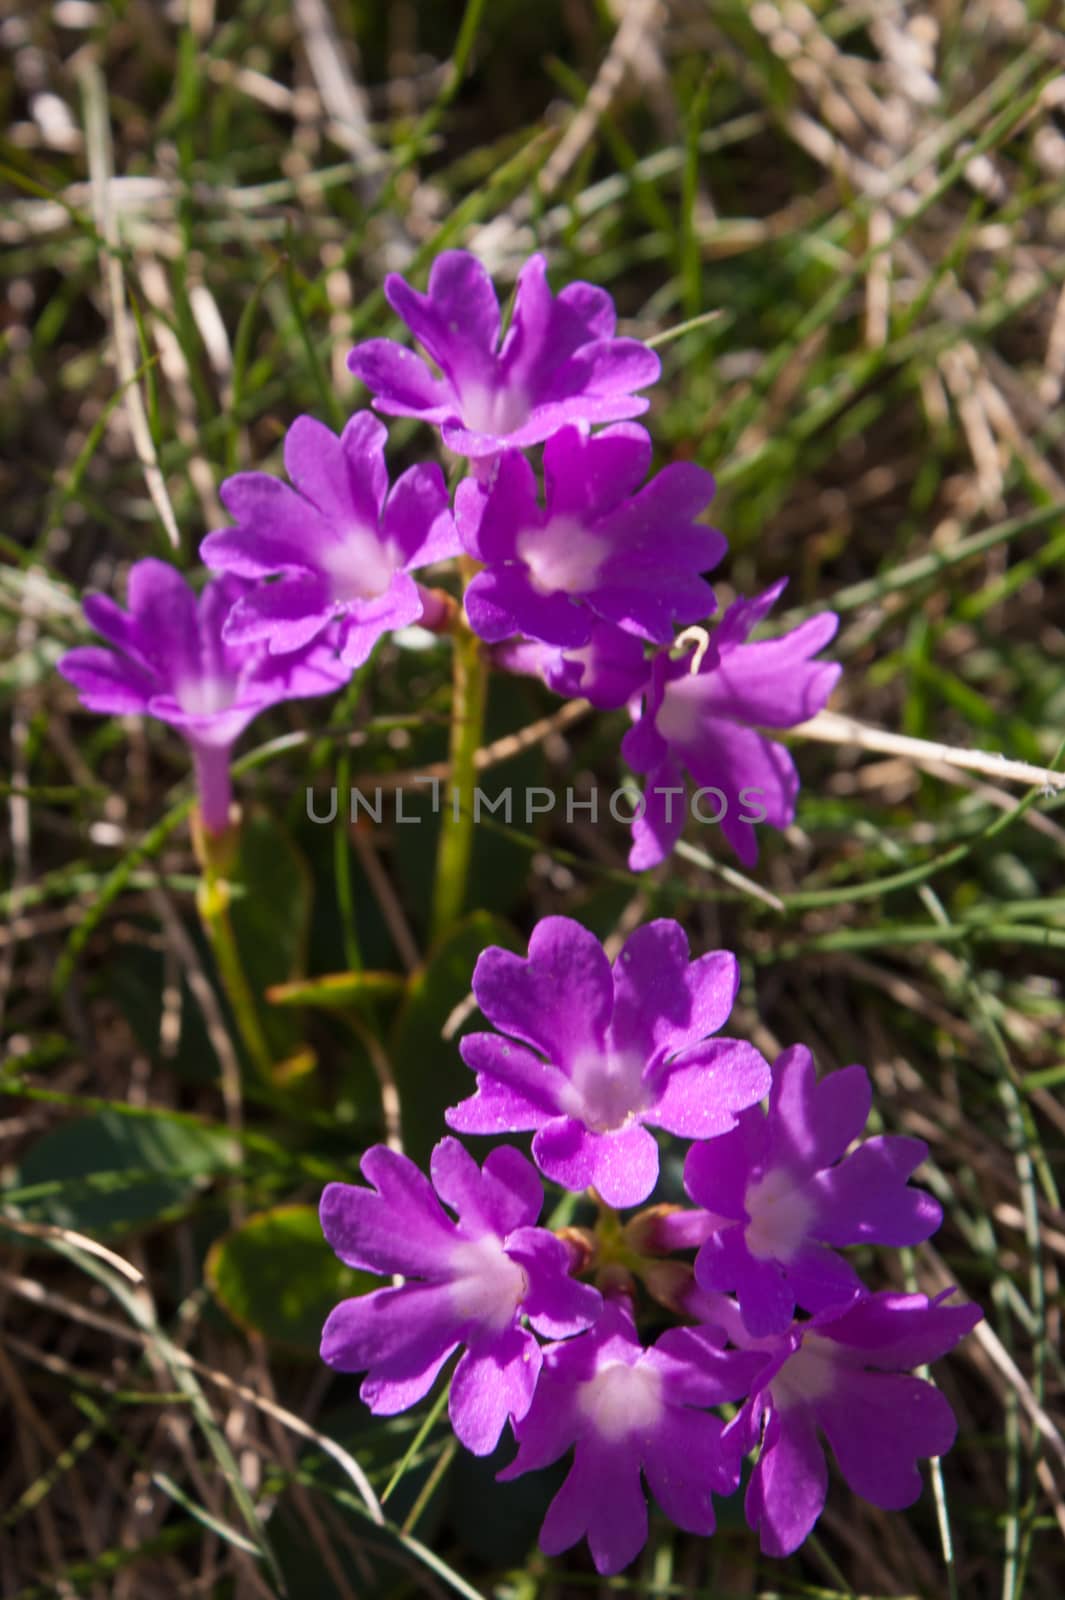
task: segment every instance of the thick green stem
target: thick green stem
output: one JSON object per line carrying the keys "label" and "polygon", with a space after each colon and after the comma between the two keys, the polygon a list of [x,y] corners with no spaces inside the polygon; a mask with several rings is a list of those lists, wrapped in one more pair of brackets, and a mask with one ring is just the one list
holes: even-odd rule
{"label": "thick green stem", "polygon": [[462,619],[457,620],[454,631],[453,686],[449,751],[451,782],[441,799],[442,823],[436,864],[431,929],[434,942],[452,926],[463,910],[473,838],[476,754],[482,742],[489,670],[481,642]]}
{"label": "thick green stem", "polygon": [[197,892],[197,906],[205,932],[211,945],[220,978],[243,1042],[255,1067],[265,1082],[273,1083],[273,1059],[241,961],[229,913],[230,892],[228,877],[208,860],[203,863],[203,873]]}

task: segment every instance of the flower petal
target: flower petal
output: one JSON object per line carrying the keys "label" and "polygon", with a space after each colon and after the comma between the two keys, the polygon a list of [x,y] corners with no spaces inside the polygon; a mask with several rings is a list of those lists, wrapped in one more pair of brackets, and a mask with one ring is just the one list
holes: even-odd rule
{"label": "flower petal", "polygon": [[712,1494],[730,1494],[739,1482],[739,1463],[734,1453],[723,1450],[721,1443],[722,1426],[716,1417],[671,1406],[659,1426],[643,1441],[642,1462],[650,1492],[673,1524],[690,1533],[711,1535],[717,1527]]}
{"label": "flower petal", "polygon": [[600,1442],[592,1436],[578,1441],[573,1466],[550,1506],[540,1534],[540,1548],[548,1555],[560,1554],[586,1535],[597,1571],[605,1575],[619,1572],[635,1558],[646,1542],[648,1525],[646,1500],[641,1483],[638,1447],[631,1441]]}
{"label": "flower petal", "polygon": [[769,1112],[767,1164],[784,1165],[803,1172],[831,1166],[863,1130],[871,1108],[872,1092],[868,1075],[862,1066],[851,1066],[825,1075],[819,1082],[812,1055],[804,1045],[795,1045],[783,1051],[774,1063]]}
{"label": "flower petal", "polygon": [[362,1156],[361,1172],[374,1189],[334,1182],[326,1186],[319,1206],[323,1232],[337,1256],[348,1266],[386,1273],[399,1273],[437,1279],[446,1271],[447,1258],[456,1240],[455,1226],[442,1209],[428,1179],[408,1158],[383,1146],[374,1146]]}
{"label": "flower petal", "polygon": [[478,573],[465,589],[464,601],[471,628],[486,642],[495,643],[520,634],[564,648],[580,647],[588,643],[594,619],[592,612],[561,592],[545,594],[539,592],[532,586],[524,569],[516,566],[491,568]]}
{"label": "flower petal", "polygon": [[745,1510],[748,1524],[759,1532],[762,1553],[777,1558],[792,1554],[804,1541],[816,1523],[824,1507],[828,1483],[827,1466],[809,1410],[801,1406],[778,1414],[779,1430],[772,1446],[764,1449],[753,1471],[746,1497]]}
{"label": "flower petal", "polygon": [[630,1124],[616,1131],[594,1132],[572,1118],[560,1118],[547,1124],[536,1133],[533,1142],[534,1159],[545,1175],[573,1192],[592,1185],[608,1205],[619,1208],[637,1205],[650,1195],[658,1178],[659,1156],[657,1143],[648,1131],[637,1124]]}
{"label": "flower petal", "polygon": [[739,1116],[735,1128],[707,1143],[693,1144],[685,1160],[684,1181],[687,1192],[696,1203],[714,1214],[746,1221],[745,1194],[753,1169],[763,1162],[766,1142],[765,1115],[754,1109]]}
{"label": "flower petal", "polygon": [[277,582],[255,588],[238,601],[231,612],[223,630],[223,638],[230,645],[245,646],[265,640],[276,654],[283,654],[303,648],[320,634],[335,614],[327,586],[318,576],[284,577]]}
{"label": "flower petal", "polygon": [[[240,527],[209,534],[201,546],[201,554],[207,565],[234,571],[245,578],[259,578],[283,571],[313,570],[322,551],[332,551],[338,541],[334,522],[287,483],[263,472],[244,472],[226,479],[219,490],[221,502]],[[237,539],[237,533],[253,536]]]}
{"label": "flower petal", "polygon": [[697,784],[713,792],[703,800],[693,796],[692,809],[698,819],[700,803],[704,820],[720,811],[722,795],[727,805],[720,822],[723,834],[744,866],[753,867],[758,859],[758,845],[753,822],[766,822],[774,828],[784,828],[793,822],[799,786],[798,772],[787,749],[751,729],[715,717],[703,720],[699,747],[685,746],[684,759]]}
{"label": "flower petal", "polygon": [[347,525],[353,522],[376,528],[387,489],[388,479],[385,459],[386,429],[382,423],[368,411],[355,412],[339,437],[324,424],[309,416],[297,417],[286,434],[284,450],[285,468],[295,487],[330,523]]}
{"label": "flower petal", "polygon": [[865,1364],[885,1370],[903,1370],[934,1361],[948,1352],[982,1319],[983,1312],[974,1304],[947,1304],[945,1295],[933,1301],[921,1294],[907,1295],[883,1292],[871,1296],[845,1312],[828,1320],[819,1317],[819,1334],[861,1351]]}
{"label": "flower petal", "polygon": [[526,1416],[532,1402],[542,1363],[540,1347],[533,1335],[514,1324],[475,1348],[467,1349],[459,1361],[452,1378],[449,1399],[449,1414],[454,1431],[462,1444],[476,1456],[490,1455],[498,1444],[508,1417],[517,1421]]}
{"label": "flower petal", "polygon": [[[552,372],[544,389],[537,397],[542,402],[562,401],[576,395],[612,399],[616,396],[628,396],[655,383],[661,374],[661,364],[657,355],[644,344],[629,338],[596,339],[584,345]],[[608,420],[599,416],[588,420]]]}
{"label": "flower petal", "polygon": [[543,1204],[543,1191],[539,1177],[530,1162],[513,1147],[501,1147],[489,1153],[482,1168],[456,1138],[445,1137],[433,1148],[430,1164],[432,1182],[437,1194],[458,1216],[464,1232],[474,1235],[492,1233],[503,1239],[515,1229],[535,1224]]}
{"label": "flower petal", "polygon": [[375,1414],[392,1415],[408,1408],[426,1395],[440,1369],[458,1343],[455,1316],[451,1309],[447,1287],[439,1285],[411,1285],[381,1290],[341,1302],[328,1316],[322,1336],[321,1357],[333,1369],[349,1373],[370,1369],[359,1393]]}
{"label": "flower petal", "polygon": [[464,1036],[459,1045],[461,1057],[477,1074],[477,1094],[446,1112],[447,1124],[459,1131],[492,1133],[535,1129],[558,1114],[569,1083],[563,1073],[528,1050],[494,1034],[480,1033]]}
{"label": "flower petal", "polygon": [[582,1053],[602,1050],[613,1003],[613,983],[610,964],[597,938],[579,923],[567,917],[551,916],[539,920],[530,939],[527,960],[493,946],[480,955],[473,975],[473,990],[482,1013],[499,1029],[542,1051],[553,1063],[562,1067]]}
{"label": "flower petal", "polygon": [[462,548],[448,506],[448,495],[442,472],[436,464],[423,463],[411,467],[398,478],[388,498],[381,533],[402,552],[404,570],[411,571],[459,555]]}
{"label": "flower petal", "polygon": [[817,1419],[827,1437],[845,1480],[855,1493],[884,1509],[899,1510],[915,1502],[921,1494],[923,1482],[916,1460],[946,1454],[955,1440],[957,1425],[948,1401],[933,1385],[918,1378],[891,1373],[867,1373],[840,1368],[836,1389],[812,1402]]}
{"label": "flower petal", "polygon": [[615,995],[611,1034],[615,1046],[642,1055],[649,1061],[670,1056],[716,1032],[727,1021],[739,984],[739,968],[735,956],[726,951],[712,951],[692,961],[687,935],[677,922],[663,917],[636,929],[624,943],[613,969]]}
{"label": "flower petal", "polygon": [[599,1290],[572,1277],[573,1252],[566,1242],[544,1228],[527,1227],[518,1230],[507,1239],[507,1252],[526,1272],[528,1283],[521,1309],[537,1332],[548,1339],[567,1338],[592,1325],[602,1309],[603,1302]]}
{"label": "flower petal", "polygon": [[391,339],[377,338],[362,343],[350,352],[347,359],[349,370],[364,383],[371,392],[375,409],[390,415],[419,417],[428,422],[438,423],[455,414],[455,400],[449,384],[432,376],[424,361],[415,353]]}
{"label": "flower petal", "polygon": [[627,863],[631,871],[644,871],[659,864],[669,856],[683,831],[687,815],[686,786],[682,769],[672,761],[667,761],[648,774],[644,786],[644,807],[642,813],[634,814],[631,826],[632,843]]}
{"label": "flower petal", "polygon": [[809,661],[808,657],[829,642],[837,630],[838,618],[832,613],[822,613],[782,637],[724,651],[719,665],[707,676],[705,705],[712,714],[767,727],[786,728],[812,717],[825,706],[843,669],[838,663]]}
{"label": "flower petal", "polygon": [[769,1090],[771,1077],[769,1065],[754,1047],[739,1040],[719,1039],[690,1047],[680,1060],[664,1068],[653,1107],[646,1119],[681,1137],[706,1140],[728,1132],[735,1126],[736,1114],[756,1104]]}
{"label": "flower petal", "polygon": [[548,439],[544,447],[544,472],[547,504],[552,516],[566,516],[587,523],[611,510],[634,494],[650,468],[652,457],[652,443],[646,429],[634,423],[622,423],[593,436],[576,426],[567,426]]}
{"label": "flower petal", "polygon": [[818,1221],[810,1232],[830,1245],[842,1246],[869,1242],[899,1247],[916,1245],[931,1236],[942,1222],[942,1207],[929,1193],[907,1187],[907,1179],[928,1154],[927,1146],[919,1139],[892,1135],[872,1137],[836,1166],[816,1174],[808,1191],[819,1205]]}
{"label": "flower petal", "polygon": [[500,328],[500,312],[493,283],[481,263],[470,252],[451,250],[442,252],[433,263],[425,296],[412,288],[396,273],[385,278],[385,294],[390,304],[454,386],[459,389],[463,382],[489,382],[494,375],[496,349]]}
{"label": "flower petal", "polygon": [[85,646],[68,651],[57,663],[58,672],[77,689],[80,700],[88,710],[109,715],[133,715],[145,712],[157,686],[157,678],[144,667],[103,647]]}

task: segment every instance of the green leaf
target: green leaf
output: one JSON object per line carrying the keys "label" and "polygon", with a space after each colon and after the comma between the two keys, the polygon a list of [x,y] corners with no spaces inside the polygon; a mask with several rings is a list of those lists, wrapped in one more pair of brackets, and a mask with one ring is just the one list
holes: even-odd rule
{"label": "green leaf", "polygon": [[343,1266],[324,1238],[316,1209],[308,1205],[284,1205],[258,1213],[215,1242],[207,1255],[205,1277],[220,1304],[239,1325],[295,1350],[317,1356],[323,1323],[330,1310],[340,1301],[383,1286],[378,1278]]}
{"label": "green leaf", "polygon": [[272,1005],[282,1006],[305,1005],[326,1009],[342,1009],[351,1006],[361,1007],[380,999],[393,999],[401,995],[407,986],[403,974],[387,971],[367,971],[363,970],[325,974],[308,979],[273,985],[267,992],[267,998]]}
{"label": "green leaf", "polygon": [[108,1110],[65,1123],[38,1140],[27,1153],[8,1191],[7,1202],[28,1218],[73,1228],[90,1235],[113,1234],[142,1225],[182,1206],[212,1176],[229,1168],[231,1143],[225,1133],[172,1122],[164,1113],[132,1119]]}
{"label": "green leaf", "polygon": [[474,964],[484,948],[493,944],[517,951],[524,943],[505,920],[480,910],[457,923],[433,950],[426,965],[409,980],[408,997],[397,1018],[391,1037],[390,1059],[399,1095],[405,1151],[418,1165],[424,1165],[434,1145],[448,1133],[443,1112],[474,1091],[474,1077],[459,1055],[458,1039],[462,1031],[476,1024],[476,1013],[447,1040],[442,1031],[455,1010],[470,993]]}

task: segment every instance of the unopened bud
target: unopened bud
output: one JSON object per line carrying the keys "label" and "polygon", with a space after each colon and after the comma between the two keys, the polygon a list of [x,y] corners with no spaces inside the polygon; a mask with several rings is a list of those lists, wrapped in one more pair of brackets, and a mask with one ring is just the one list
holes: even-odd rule
{"label": "unopened bud", "polygon": [[667,1203],[660,1203],[641,1210],[627,1222],[623,1230],[626,1245],[638,1256],[669,1254],[676,1246],[668,1241],[667,1219],[688,1209],[680,1205]]}
{"label": "unopened bud", "polygon": [[649,1295],[658,1303],[677,1314],[686,1314],[686,1305],[694,1285],[694,1274],[691,1266],[684,1262],[669,1260],[647,1261],[640,1269],[640,1278]]}
{"label": "unopened bud", "polygon": [[592,1268],[596,1254],[596,1243],[594,1235],[590,1230],[574,1226],[566,1226],[556,1231],[556,1236],[569,1246],[572,1258],[571,1272],[575,1275],[581,1275]]}

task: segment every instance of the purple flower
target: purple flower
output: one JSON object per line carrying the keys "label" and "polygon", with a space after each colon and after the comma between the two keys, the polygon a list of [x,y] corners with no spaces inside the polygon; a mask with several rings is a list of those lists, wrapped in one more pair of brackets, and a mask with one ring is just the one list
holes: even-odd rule
{"label": "purple flower", "polygon": [[558,916],[542,919],[532,933],[527,960],[494,946],[480,954],[473,977],[473,992],[484,1016],[510,1038],[491,1033],[468,1034],[459,1045],[464,1060],[477,1074],[477,1093],[446,1113],[448,1124],[460,1132],[492,1134],[536,1129],[531,1151],[544,1175],[575,1192],[592,1185],[607,1204],[620,1208],[641,1203],[653,1190],[659,1169],[658,1147],[646,1124],[690,1138],[711,1138],[733,1127],[736,1113],[758,1101],[769,1089],[770,1067],[751,1045],[731,1039],[709,1039],[728,1018],[740,979],[734,955],[716,950],[690,963],[687,938],[678,923],[662,919],[639,928],[628,938],[612,968],[600,942],[576,921]]}
{"label": "purple flower", "polygon": [[685,808],[674,799],[683,794],[685,769],[699,787],[697,816],[720,821],[723,834],[743,864],[754,866],[759,852],[753,822],[762,820],[779,829],[792,823],[800,780],[787,749],[756,731],[757,726],[785,728],[808,719],[823,708],[839,676],[840,665],[810,660],[834,636],[839,621],[833,612],[820,613],[779,638],[746,644],[753,627],[764,618],[784,588],[784,579],[753,600],[732,604],[710,637],[710,646],[694,671],[692,658],[673,660],[664,654],[655,661],[642,715],[621,746],[626,759],[637,772],[646,773],[646,812],[634,820],[629,866],[640,871],[665,860],[682,832]]}
{"label": "purple flower", "polygon": [[[824,1508],[828,1470],[818,1432],[825,1436],[846,1482],[855,1493],[883,1509],[899,1510],[913,1503],[922,1491],[918,1459],[944,1455],[955,1441],[956,1422],[948,1401],[932,1384],[909,1375],[910,1369],[947,1354],[983,1317],[975,1305],[949,1306],[940,1298],[883,1292],[861,1300],[841,1314],[823,1314],[772,1341],[757,1342],[768,1358],[746,1405],[727,1428],[745,1452],[761,1441],[761,1451],[746,1494],[746,1518],[760,1533],[761,1551],[776,1558],[789,1555],[804,1542]],[[734,1342],[746,1343],[741,1322],[722,1306],[714,1316],[725,1323]]]}
{"label": "purple flower", "polygon": [[348,357],[349,367],[373,392],[375,408],[387,414],[417,417],[441,427],[444,445],[462,456],[486,457],[508,447],[525,448],[547,439],[567,422],[605,423],[640,415],[649,403],[632,392],[655,383],[661,370],[657,355],[636,340],[615,337],[616,317],[611,296],[586,282],[571,283],[554,297],[547,284],[545,262],[539,254],[528,259],[519,276],[512,319],[500,348],[501,317],[496,292],[484,267],[466,251],[446,251],[432,265],[427,296],[415,291],[397,274],[387,276],[384,293],[441,372],[436,378],[417,355],[389,339],[374,339],[357,346]]}
{"label": "purple flower", "polygon": [[249,472],[230,477],[221,487],[221,498],[237,525],[211,534],[203,542],[200,555],[207,565],[260,581],[235,608],[224,635],[231,645],[266,641],[272,653],[286,653],[306,645],[335,619],[340,619],[341,657],[352,670],[366,660],[381,634],[416,621],[423,615],[424,598],[410,572],[460,552],[442,473],[437,465],[418,464],[401,475],[389,492],[385,454],[386,428],[367,411],[353,416],[339,437],[309,415],[297,418],[285,436],[285,466],[295,488],[265,473]]}
{"label": "purple flower", "polygon": [[928,1153],[920,1139],[889,1135],[870,1138],[845,1157],[844,1152],[865,1126],[871,1103],[871,1087],[864,1067],[852,1066],[817,1080],[811,1052],[799,1044],[783,1052],[774,1063],[768,1114],[757,1106],[741,1113],[734,1129],[709,1143],[692,1145],[685,1166],[685,1185],[691,1198],[717,1216],[717,1226],[702,1245],[695,1266],[697,1282],[707,1291],[737,1291],[745,1326],[753,1336],[782,1332],[791,1322],[797,1300],[808,1312],[839,1308],[864,1293],[858,1273],[832,1248],[865,1243],[907,1247],[927,1239],[940,1225],[943,1211],[934,1197],[906,1185],[910,1175]]}
{"label": "purple flower", "polygon": [[650,671],[641,640],[613,625],[592,620],[588,644],[567,650],[528,639],[502,643],[493,651],[493,659],[506,670],[540,677],[553,692],[566,697],[583,697],[598,709],[617,709],[633,700],[646,684]]}
{"label": "purple flower", "polygon": [[715,607],[713,591],[700,574],[720,561],[727,547],[722,534],[693,520],[713,498],[713,477],[690,462],[669,465],[640,490],[651,462],[651,440],[638,424],[621,424],[594,436],[576,426],[565,427],[547,442],[544,452],[545,507],[540,508],[536,473],[520,451],[505,453],[489,490],[471,478],[459,487],[455,516],[465,549],[486,565],[467,587],[465,602],[472,629],[491,644],[519,634],[565,648],[587,645],[597,617],[659,644],[672,641],[674,624],[704,619]]}
{"label": "purple flower", "polygon": [[74,685],[87,709],[106,714],[146,714],[178,728],[190,747],[197,775],[202,823],[209,833],[219,833],[227,827],[231,797],[229,758],[233,744],[259,712],[281,701],[331,693],[347,682],[350,672],[337,657],[335,637],[323,637],[315,646],[283,658],[270,657],[264,645],[233,646],[224,639],[224,624],[232,609],[248,591],[249,585],[234,575],[210,580],[198,598],[175,567],[150,557],[131,566],[128,579],[128,614],[105,595],[88,595],[83,606],[88,621],[115,649],[87,646],[72,650],[58,662],[58,670]]}
{"label": "purple flower", "polygon": [[712,1347],[706,1330],[696,1342],[690,1329],[670,1329],[649,1350],[640,1346],[629,1310],[620,1301],[608,1301],[594,1329],[576,1339],[548,1347],[533,1403],[525,1417],[514,1425],[519,1454],[498,1476],[503,1481],[554,1463],[574,1445],[573,1467],[548,1509],[539,1540],[546,1555],[559,1554],[586,1536],[598,1572],[614,1574],[633,1561],[647,1540],[648,1521],[641,1472],[655,1500],[680,1529],[708,1536],[715,1528],[712,1494],[731,1494],[739,1482],[739,1449],[723,1438],[722,1424],[703,1408],[745,1396],[763,1358]]}
{"label": "purple flower", "polygon": [[[431,1156],[432,1185],[409,1159],[379,1145],[362,1157],[361,1170],[374,1189],[332,1183],[325,1189],[320,1206],[324,1234],[341,1261],[352,1267],[420,1280],[344,1301],[331,1312],[322,1334],[323,1361],[343,1372],[368,1371],[360,1395],[375,1414],[392,1416],[425,1397],[445,1361],[461,1344],[466,1347],[450,1383],[449,1412],[457,1438],[476,1455],[494,1450],[508,1416],[519,1420],[529,1410],[541,1365],[541,1349],[534,1335],[522,1326],[523,1315],[546,1338],[565,1338],[591,1325],[602,1305],[598,1291],[570,1277],[571,1252],[562,1239],[534,1225],[544,1202],[541,1184],[529,1162],[511,1147],[493,1149],[481,1169],[456,1139],[444,1138]],[[457,1214],[456,1222],[442,1209],[441,1200]]]}

